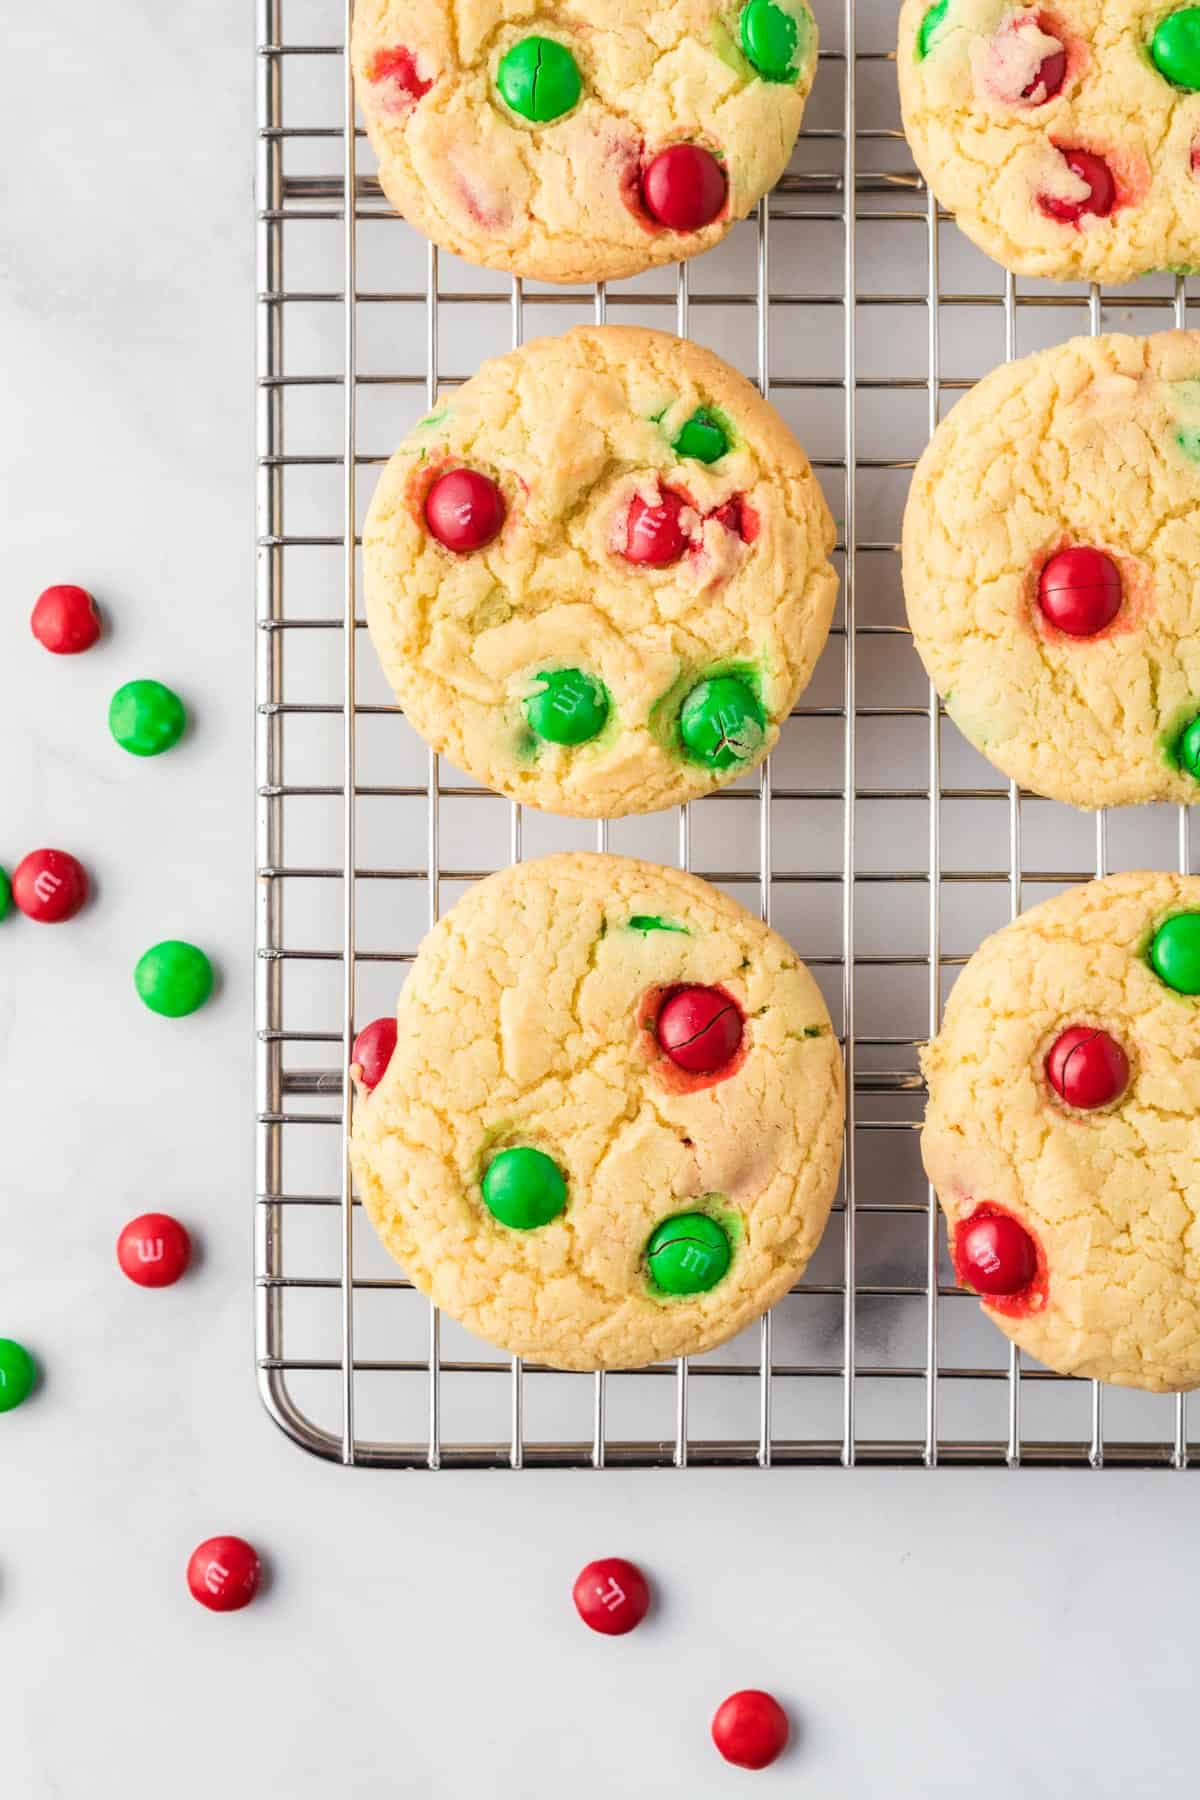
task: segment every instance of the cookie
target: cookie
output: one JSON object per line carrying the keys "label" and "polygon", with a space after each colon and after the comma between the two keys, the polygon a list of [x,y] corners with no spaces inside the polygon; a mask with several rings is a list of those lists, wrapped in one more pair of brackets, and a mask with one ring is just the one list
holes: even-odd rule
{"label": "cookie", "polygon": [[700,796],[750,770],[770,751],[826,640],[836,594],[832,520],[806,458],[782,420],[749,383],[708,351],[665,334],[631,327],[593,327],[538,341],[488,364],[410,435],[382,475],[363,532],[367,617],[381,662],[415,728],[459,767],[511,799],[567,814],[598,817],[648,812]]}
{"label": "cookie", "polygon": [[1065,0],[1051,8],[1030,8],[996,0],[904,0],[899,23],[898,72],[905,134],[927,183],[967,236],[1006,268],[1024,275],[1118,283],[1152,270],[1190,271],[1200,259],[1200,8],[1143,4],[1145,0]]}
{"label": "cookie", "polygon": [[903,582],[916,648],[958,728],[1005,774],[1038,794],[1088,808],[1163,800],[1191,803],[1200,796],[1200,422],[1200,333],[1167,332],[1145,338],[1123,335],[1074,340],[995,370],[953,407],[917,465],[903,524]]}
{"label": "cookie", "polygon": [[693,876],[625,858],[577,853],[512,867],[477,884],[426,938],[399,999],[397,1046],[382,1081],[356,1105],[351,1153],[358,1189],[381,1240],[416,1285],[455,1318],[502,1349],[565,1369],[620,1368],[707,1350],[733,1336],[780,1298],[801,1275],[824,1229],[839,1175],[843,1113],[842,1059],[820,991],[790,946],[729,898]]}
{"label": "cookie", "polygon": [[791,154],[817,63],[817,31],[802,0],[541,0],[357,0],[352,45],[356,89],[385,192],[397,209],[436,243],[471,262],[548,282],[573,283],[624,277],[710,249],[777,183]]}
{"label": "cookie", "polygon": [[923,1161],[946,1215],[959,1283],[978,1290],[991,1319],[1015,1342],[1052,1369],[1161,1393],[1200,1386],[1200,1222],[1200,878],[1137,872],[1090,883],[1041,904],[983,943],[950,993],[942,1030],[923,1058],[930,1099],[922,1139]]}

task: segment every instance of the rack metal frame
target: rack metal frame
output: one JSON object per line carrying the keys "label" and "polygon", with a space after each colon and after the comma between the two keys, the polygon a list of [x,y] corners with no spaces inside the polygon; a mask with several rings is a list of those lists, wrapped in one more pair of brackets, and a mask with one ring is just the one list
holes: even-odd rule
{"label": "rack metal frame", "polygon": [[[815,466],[841,483],[843,685],[839,706],[798,706],[797,715],[842,720],[841,787],[785,786],[764,766],[753,794],[743,788],[710,798],[758,808],[758,869],[697,869],[718,882],[754,880],[764,919],[781,884],[799,877],[774,866],[772,807],[781,800],[842,802],[841,867],[802,877],[841,885],[841,954],[806,959],[839,983],[849,1096],[843,1193],[829,1231],[841,1234],[841,1279],[799,1288],[840,1304],[840,1348],[833,1362],[777,1357],[770,1314],[759,1327],[756,1359],[706,1358],[627,1375],[566,1376],[483,1355],[443,1354],[440,1316],[401,1276],[356,1276],[355,1200],[345,1151],[354,1095],[342,1079],[355,1029],[356,975],[366,962],[411,963],[414,947],[364,952],[357,939],[356,898],[364,880],[424,880],[431,925],[441,910],[443,885],[481,878],[489,869],[447,868],[441,850],[441,802],[464,791],[430,751],[423,783],[370,788],[359,780],[359,728],[365,716],[399,710],[358,700],[359,577],[356,534],[362,465],[358,409],[363,386],[384,381],[420,388],[432,409],[443,381],[439,352],[443,311],[460,303],[509,308],[514,345],[522,341],[528,297],[520,279],[462,293],[443,288],[437,248],[429,246],[424,291],[366,292],[359,285],[359,225],[389,214],[373,176],[365,175],[347,54],[354,0],[326,0],[327,40],[292,42],[285,33],[290,0],[258,0],[258,404],[256,1097],[257,1101],[256,1352],[262,1398],[275,1421],[307,1451],[348,1464],[401,1467],[646,1466],[816,1464],[1194,1466],[1185,1396],[1174,1400],[1171,1429],[1124,1440],[1105,1435],[1105,1390],[1092,1383],[1088,1429],[1031,1439],[1023,1426],[1023,1396],[1063,1380],[1009,1350],[1006,1365],[959,1360],[942,1352],[943,1305],[973,1305],[948,1276],[934,1197],[903,1201],[861,1187],[856,1153],[864,1132],[916,1130],[920,1090],[911,1037],[863,1036],[856,1028],[856,980],[866,967],[924,967],[929,1034],[939,1027],[946,975],[967,959],[943,952],[942,895],[955,881],[1005,883],[1014,918],[1030,885],[1078,881],[1107,872],[1109,819],[1096,815],[1093,867],[1029,871],[1023,861],[1021,792],[943,783],[943,710],[932,690],[925,705],[880,705],[858,666],[860,645],[873,635],[905,636],[903,627],[860,621],[859,588],[864,562],[899,554],[896,542],[859,540],[857,499],[864,472],[911,469],[911,460],[874,455],[859,410],[872,389],[925,391],[931,432],[948,397],[972,384],[941,376],[943,324],[951,308],[1002,306],[1006,356],[1015,356],[1021,309],[1086,306],[1093,333],[1111,305],[1147,328],[1155,315],[1186,324],[1189,288],[1178,278],[1171,293],[1070,296],[1003,277],[1002,291],[969,293],[942,287],[943,233],[954,228],[911,169],[859,172],[862,146],[902,141],[899,130],[860,119],[859,77],[888,56],[857,50],[855,0],[841,0],[843,49],[822,54],[822,82],[842,79],[841,126],[804,132],[840,153],[832,168],[787,176],[758,209],[753,277],[738,293],[693,291],[698,265],[680,265],[673,294],[594,290],[597,321],[626,304],[656,308],[681,336],[709,301],[756,309],[755,376],[764,395],[793,386],[841,393],[844,456]],[[873,880],[928,884],[928,952],[873,956],[856,948],[856,891]],[[925,224],[927,251],[924,292],[859,292],[858,229],[881,217]],[[777,377],[772,369],[772,317],[791,304],[841,309],[841,370],[818,377]],[[841,288],[833,294],[782,289],[772,281],[772,230],[799,218],[842,228]],[[927,373],[868,376],[858,373],[858,321],[868,307],[922,305],[927,315]],[[929,779],[912,787],[866,787],[858,781],[858,722],[882,717],[925,720]],[[423,375],[363,376],[359,368],[360,307],[424,303],[425,367]],[[926,804],[925,863],[905,871],[860,868],[856,827],[860,804],[886,798]],[[405,869],[365,870],[358,864],[358,806],[364,796],[425,801],[423,841]],[[963,871],[943,866],[942,805],[961,799],[1006,809],[1007,866]],[[863,1231],[903,1213],[923,1217],[924,1271],[920,1282],[862,1282],[857,1271]],[[422,1355],[356,1357],[356,1301],[366,1290],[382,1290],[426,1319]],[[317,374],[290,372],[285,353],[285,316],[294,301],[342,307],[342,365]],[[342,802],[341,866],[290,868],[284,851],[289,806],[313,794]],[[921,1361],[867,1360],[859,1353],[858,1309],[861,1303],[922,1303],[924,1351]],[[288,615],[284,555],[307,545],[341,552],[340,609],[324,619]],[[284,891],[293,879],[341,882],[340,945],[313,950],[290,943],[284,927]],[[326,455],[289,456],[284,438],[288,392],[316,385],[342,389],[340,443]],[[362,1435],[355,1418],[364,1376],[420,1382],[425,1396],[423,1434]],[[324,783],[289,783],[284,768],[287,718],[318,713],[341,719],[341,757]],[[314,218],[341,222],[341,283],[319,293],[287,286],[288,237]],[[527,1384],[533,1379],[590,1384],[590,1434],[548,1440],[526,1430]],[[340,962],[340,1011],[322,1030],[287,1028],[283,984],[291,963]],[[342,532],[312,533],[284,507],[287,469],[318,465],[341,468]],[[317,630],[340,660],[341,702],[299,700],[289,688],[284,647],[289,632]],[[689,1404],[698,1377],[753,1385],[756,1427],[717,1438],[689,1430]],[[284,71],[295,58],[337,58],[341,71],[338,115],[295,122],[286,111]],[[1007,1429],[976,1439],[941,1428],[944,1383],[1004,1384]],[[608,1427],[613,1382],[673,1383],[674,1432],[614,1433]],[[339,1308],[337,1357],[287,1355],[287,1304],[297,1292],[330,1294]],[[835,1384],[841,1389],[840,1430],[796,1436],[776,1429],[776,1398],[783,1384]],[[287,1272],[288,1228],[309,1209],[332,1211],[339,1221],[337,1266],[301,1276]],[[923,1384],[922,1424],[863,1434],[857,1408],[863,1382]],[[340,1180],[330,1191],[296,1192],[285,1178],[285,1145],[310,1132],[336,1133]],[[482,1378],[498,1412],[499,1428],[467,1436],[444,1429],[443,1384],[450,1377]],[[285,166],[289,143],[324,139],[341,144],[340,175],[290,175]],[[311,1373],[337,1381],[337,1422],[321,1421],[296,1397],[296,1380]],[[693,806],[679,809],[677,843],[680,866],[693,867]],[[523,812],[510,806],[509,855],[523,854]],[[288,1052],[306,1045],[330,1067],[292,1069]],[[1178,866],[1189,870],[1188,816],[1178,811]],[[871,1053],[892,1048],[908,1069],[877,1070]],[[536,305],[579,304],[579,295],[537,291]],[[896,1096],[898,1117],[876,1116],[878,1096]],[[609,826],[598,825],[595,844],[608,847]],[[336,1110],[305,1107],[334,1097]]]}

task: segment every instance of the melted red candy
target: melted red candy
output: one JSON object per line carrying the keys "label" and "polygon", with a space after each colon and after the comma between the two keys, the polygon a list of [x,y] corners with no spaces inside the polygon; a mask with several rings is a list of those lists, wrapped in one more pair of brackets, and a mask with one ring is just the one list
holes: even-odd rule
{"label": "melted red candy", "polygon": [[953,1259],[960,1283],[985,1296],[1011,1299],[1026,1292],[1038,1276],[1038,1250],[1030,1234],[1010,1215],[991,1208],[981,1208],[957,1225],[953,1247]]}
{"label": "melted red candy", "polygon": [[740,537],[743,543],[749,545],[755,542],[761,530],[761,521],[757,512],[741,495],[737,495],[720,507],[711,515],[727,530]]}
{"label": "melted red candy", "polygon": [[153,1288],[173,1285],[187,1269],[191,1255],[190,1237],[184,1226],[170,1215],[150,1213],[130,1221],[122,1230],[117,1241],[117,1259],[122,1272],[137,1285]]}
{"label": "melted red candy", "polygon": [[679,561],[687,547],[688,540],[684,533],[681,518],[686,502],[682,496],[670,489],[662,489],[656,503],[651,505],[636,495],[629,508],[624,556],[632,563],[660,567]]}
{"label": "melted red candy", "polygon": [[97,642],[101,634],[101,626],[92,595],[80,587],[72,584],[50,586],[37,599],[31,617],[31,628],[34,635],[45,648],[54,654],[69,655],[86,651]]}
{"label": "melted red candy", "polygon": [[204,1541],[193,1552],[187,1565],[187,1583],[192,1596],[209,1610],[227,1612],[239,1610],[249,1604],[258,1590],[262,1567],[257,1554],[249,1543],[236,1536],[222,1535]]}
{"label": "melted red candy", "polygon": [[1069,1106],[1083,1110],[1106,1106],[1119,1098],[1127,1089],[1130,1077],[1129,1059],[1121,1045],[1107,1033],[1094,1027],[1074,1026],[1063,1032],[1053,1045],[1045,1061],[1046,1076],[1055,1093]]}
{"label": "melted red candy", "polygon": [[383,1078],[395,1049],[398,1035],[396,1018],[384,1017],[371,1022],[356,1035],[352,1049],[351,1064],[360,1067],[360,1079],[366,1090],[373,1090]]}
{"label": "melted red candy", "polygon": [[392,83],[398,94],[414,102],[420,99],[429,91],[433,84],[431,80],[424,80],[419,74],[414,54],[404,46],[379,51],[372,60],[369,78],[374,84],[385,81]]}
{"label": "melted red candy", "polygon": [[66,922],[80,911],[88,897],[88,879],[85,870],[76,858],[63,850],[41,849],[30,853],[16,866],[11,879],[12,897],[19,910],[32,920],[41,923]]}
{"label": "melted red candy", "polygon": [[646,1615],[650,1602],[650,1590],[645,1577],[635,1565],[622,1558],[603,1558],[585,1565],[574,1583],[573,1600],[581,1619],[593,1630],[604,1635],[619,1636],[632,1631]]}
{"label": "melted red candy", "polygon": [[787,1716],[773,1696],[761,1690],[742,1690],[726,1699],[715,1714],[711,1729],[714,1744],[726,1761],[743,1768],[757,1770],[767,1767],[781,1755],[788,1741],[789,1727]]}
{"label": "melted red candy", "polygon": [[498,485],[489,477],[476,470],[461,468],[447,472],[434,482],[426,498],[424,512],[427,526],[436,540],[456,554],[468,554],[486,547],[500,534],[505,518],[505,504]]}
{"label": "melted red candy", "polygon": [[1059,150],[1073,172],[1087,184],[1090,191],[1083,200],[1070,201],[1043,194],[1038,196],[1039,208],[1049,216],[1064,223],[1076,223],[1086,215],[1107,216],[1112,212],[1117,196],[1116,183],[1107,162],[1095,153],[1081,149],[1063,149]]}
{"label": "melted red candy", "polygon": [[710,1074],[725,1067],[737,1054],[742,1044],[743,1022],[740,1010],[731,997],[716,987],[688,986],[676,990],[667,998],[658,1015],[656,1029],[659,1045],[675,1065],[691,1073]]}
{"label": "melted red candy", "polygon": [[1045,618],[1059,630],[1073,637],[1091,637],[1104,630],[1120,612],[1123,598],[1123,586],[1119,568],[1103,551],[1087,546],[1073,546],[1052,556],[1041,570],[1038,586],[1038,601]]}
{"label": "melted red candy", "polygon": [[714,222],[726,204],[728,184],[724,169],[712,153],[699,145],[682,143],[670,146],[652,159],[642,173],[642,194],[646,209],[658,224],[675,231],[696,231]]}
{"label": "melted red candy", "polygon": [[[1029,100],[1042,89],[1038,104],[1044,104],[1060,92],[1065,79],[1068,59],[1066,49],[1062,48],[1047,55],[1040,64],[1033,80],[1023,91],[1022,98]],[[1046,36],[1058,38],[1060,34],[1054,23],[1044,15],[1038,15],[1037,20],[1038,27]]]}

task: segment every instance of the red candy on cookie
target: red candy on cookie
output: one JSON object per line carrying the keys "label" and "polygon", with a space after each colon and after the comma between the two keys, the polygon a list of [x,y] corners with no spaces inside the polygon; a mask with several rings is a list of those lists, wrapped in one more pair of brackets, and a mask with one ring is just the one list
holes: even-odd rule
{"label": "red candy on cookie", "polygon": [[770,1765],[782,1754],[789,1738],[789,1725],[786,1713],[773,1696],[761,1690],[743,1690],[730,1695],[718,1709],[713,1719],[711,1730],[714,1744],[726,1761],[748,1770],[760,1770]]}
{"label": "red candy on cookie", "polygon": [[630,505],[623,554],[630,563],[655,567],[667,566],[679,560],[687,549],[688,539],[681,524],[681,517],[686,503],[682,496],[670,489],[663,489],[653,505],[636,494]]}
{"label": "red candy on cookie", "polygon": [[215,1612],[229,1612],[242,1609],[252,1601],[259,1587],[261,1567],[258,1555],[249,1543],[237,1536],[222,1535],[205,1540],[193,1552],[187,1565],[187,1583],[192,1596],[205,1607]]}
{"label": "red candy on cookie", "polygon": [[426,498],[424,512],[427,525],[435,539],[453,553],[464,555],[486,548],[499,534],[505,521],[505,504],[499,487],[491,478],[476,470],[460,468],[445,473],[434,482]]}
{"label": "red candy on cookie", "polygon": [[656,1028],[659,1045],[673,1063],[690,1073],[712,1073],[723,1067],[735,1057],[741,1045],[743,1032],[742,1014],[733,999],[716,988],[693,985],[678,989],[667,998],[658,1015]]}
{"label": "red candy on cookie", "polygon": [[1111,213],[1116,202],[1117,193],[1115,180],[1107,162],[1097,154],[1083,149],[1058,147],[1069,168],[1087,185],[1089,192],[1083,199],[1071,200],[1045,194],[1038,195],[1038,204],[1045,214],[1064,223],[1077,223],[1086,215],[1106,217]]}
{"label": "red candy on cookie", "polygon": [[355,1037],[352,1049],[351,1064],[360,1068],[360,1080],[366,1089],[373,1090],[383,1078],[396,1046],[398,1032],[396,1017],[382,1017],[367,1024]]}
{"label": "red candy on cookie", "polygon": [[1121,1045],[1107,1033],[1095,1027],[1076,1026],[1062,1032],[1046,1057],[1045,1067],[1047,1079],[1057,1095],[1069,1106],[1083,1110],[1107,1106],[1121,1096],[1129,1085],[1130,1061]]}
{"label": "red candy on cookie", "polygon": [[1032,1238],[1013,1217],[993,1210],[981,1210],[958,1224],[954,1241],[954,1263],[960,1280],[984,1296],[1010,1297],[1021,1293],[1031,1286],[1037,1274],[1037,1250]]}
{"label": "red candy on cookie", "polygon": [[93,596],[84,588],[71,584],[49,586],[39,597],[30,616],[32,633],[46,649],[57,655],[73,655],[86,651],[97,642],[101,634],[101,625]]}
{"label": "red candy on cookie", "polygon": [[580,1617],[593,1631],[610,1636],[624,1635],[640,1624],[649,1609],[650,1593],[647,1581],[637,1566],[624,1559],[614,1557],[595,1560],[585,1566],[576,1579],[573,1589],[573,1600]]}
{"label": "red candy on cookie", "polygon": [[88,881],[85,869],[77,859],[65,851],[47,848],[31,852],[18,864],[11,878],[12,897],[19,910],[34,922],[56,923],[68,921],[80,911],[88,898]]}
{"label": "red candy on cookie", "polygon": [[1123,584],[1119,568],[1103,551],[1087,546],[1073,546],[1052,556],[1042,569],[1038,585],[1038,602],[1044,616],[1057,629],[1072,637],[1094,636],[1106,628],[1120,611],[1123,599]]}
{"label": "red candy on cookie", "polygon": [[728,184],[723,166],[710,151],[696,144],[678,143],[657,154],[642,172],[642,194],[648,212],[660,224],[674,231],[696,231],[712,223],[722,211],[726,203]]}
{"label": "red candy on cookie", "polygon": [[117,1241],[117,1259],[122,1272],[137,1285],[152,1288],[171,1286],[184,1274],[190,1261],[191,1243],[188,1232],[180,1222],[167,1214],[149,1213],[133,1219],[122,1230]]}

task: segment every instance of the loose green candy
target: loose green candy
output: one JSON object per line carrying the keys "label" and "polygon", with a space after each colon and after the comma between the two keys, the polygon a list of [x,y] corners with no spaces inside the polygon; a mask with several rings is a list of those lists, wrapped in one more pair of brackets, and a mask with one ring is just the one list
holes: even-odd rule
{"label": "loose green candy", "polygon": [[759,74],[768,81],[782,83],[794,81],[799,73],[801,61],[798,51],[800,32],[797,17],[775,0],[748,0],[740,15],[740,35],[743,52]]}
{"label": "loose green candy", "polygon": [[1165,984],[1176,992],[1190,996],[1200,995],[1200,913],[1187,912],[1177,914],[1166,920],[1156,933],[1150,947],[1150,965]]}
{"label": "loose green candy", "polygon": [[166,940],[150,948],[137,963],[133,977],[138,994],[149,1009],[165,1017],[176,1018],[191,1014],[204,1004],[211,995],[213,984],[212,965],[204,952],[195,946],[179,940]]}
{"label": "loose green candy", "polygon": [[723,770],[750,759],[757,753],[763,743],[765,718],[760,702],[745,681],[733,676],[722,676],[703,681],[689,693],[684,702],[680,717],[680,731],[684,745],[692,756],[712,768]]}
{"label": "loose green candy", "polygon": [[186,725],[186,713],[182,702],[172,690],[156,680],[133,680],[117,690],[110,704],[109,715],[109,730],[119,745],[132,754],[142,757],[154,756],[172,748],[179,740]]}
{"label": "loose green candy", "polygon": [[11,882],[6,870],[0,867],[0,921],[7,917],[11,907]]}
{"label": "loose green candy", "polygon": [[708,1215],[699,1213],[682,1213],[669,1218],[657,1227],[649,1240],[646,1253],[651,1279],[658,1290],[673,1295],[691,1295],[711,1289],[725,1276],[732,1260],[732,1251],[728,1236],[719,1224]]}
{"label": "loose green candy", "polygon": [[706,464],[713,464],[726,454],[730,447],[727,433],[717,418],[705,408],[695,411],[683,426],[672,446],[676,454],[682,459],[694,459]]}
{"label": "loose green candy", "polygon": [[1177,750],[1178,760],[1181,768],[1196,779],[1200,781],[1200,716],[1197,716],[1185,730],[1178,741]]}
{"label": "loose green candy", "polygon": [[0,1413],[15,1409],[28,1397],[36,1382],[36,1366],[28,1351],[19,1342],[0,1337]]}
{"label": "loose green candy", "polygon": [[542,689],[524,702],[526,717],[531,728],[538,737],[557,744],[571,746],[586,742],[598,735],[606,723],[610,707],[608,692],[600,681],[578,669],[542,671],[537,677]]}
{"label": "loose green candy", "polygon": [[482,1182],[483,1198],[490,1212],[503,1224],[515,1230],[530,1230],[546,1225],[563,1212],[567,1199],[567,1188],[563,1174],[551,1157],[531,1147],[517,1147],[500,1152],[489,1165]]}
{"label": "loose green candy", "polygon": [[578,103],[582,90],[582,80],[578,66],[571,52],[555,40],[540,36],[531,36],[516,43],[500,61],[497,71],[497,87],[506,104],[522,117],[536,123],[551,122],[568,112]]}
{"label": "loose green candy", "polygon": [[1172,13],[1161,20],[1154,33],[1150,48],[1151,59],[1161,74],[1175,86],[1189,90],[1200,90],[1200,7],[1191,6]]}
{"label": "loose green candy", "polygon": [[939,0],[925,12],[919,29],[917,41],[917,59],[922,60],[928,55],[933,46],[933,41],[948,12],[949,0]]}

